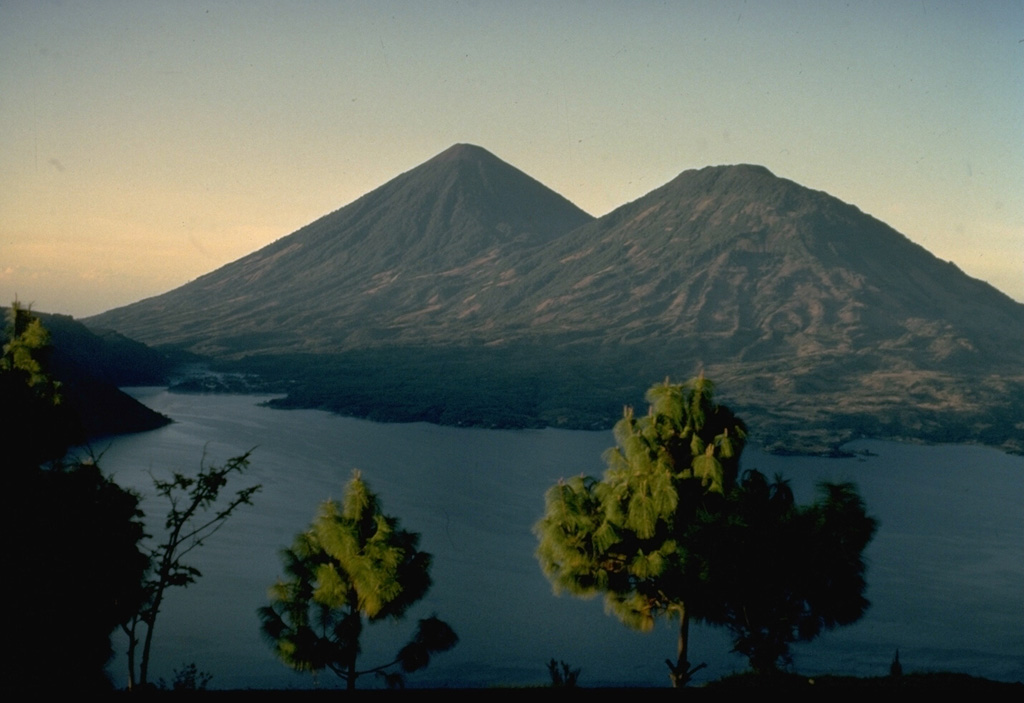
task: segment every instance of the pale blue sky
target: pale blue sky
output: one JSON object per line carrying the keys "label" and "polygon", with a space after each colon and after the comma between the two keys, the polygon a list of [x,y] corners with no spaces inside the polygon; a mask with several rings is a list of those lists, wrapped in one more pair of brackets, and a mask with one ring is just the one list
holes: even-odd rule
{"label": "pale blue sky", "polygon": [[290,233],[461,141],[481,145],[598,216],[642,195],[689,168],[740,162],[763,164],[777,174],[851,202],[971,274],[1024,302],[1024,0],[997,2],[473,2],[74,2],[0,1],[0,300],[33,302],[36,310],[86,315],[164,292]]}

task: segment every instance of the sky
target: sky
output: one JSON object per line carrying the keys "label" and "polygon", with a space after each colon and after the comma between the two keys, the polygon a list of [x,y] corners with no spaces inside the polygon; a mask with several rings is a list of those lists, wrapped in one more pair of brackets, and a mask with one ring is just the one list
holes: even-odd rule
{"label": "sky", "polygon": [[285,236],[460,142],[480,145],[597,217],[638,198],[687,169],[752,162],[808,187],[827,192],[887,223],[940,258],[1024,303],[1024,1],[781,1],[455,2],[236,1],[0,0],[0,305],[17,298],[37,311],[86,316],[171,290]]}

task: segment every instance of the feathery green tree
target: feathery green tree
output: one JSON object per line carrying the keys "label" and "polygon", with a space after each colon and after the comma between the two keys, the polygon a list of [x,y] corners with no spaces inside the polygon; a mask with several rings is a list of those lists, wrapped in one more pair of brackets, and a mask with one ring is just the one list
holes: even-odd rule
{"label": "feathery green tree", "polygon": [[721,508],[736,479],[746,436],[745,424],[726,407],[713,402],[714,384],[702,375],[686,384],[663,383],[650,388],[646,397],[651,406],[647,415],[637,418],[629,407],[613,430],[617,445],[604,455],[608,467],[602,480],[583,476],[560,482],[547,492],[545,516],[534,527],[540,543],[536,556],[557,593],[563,591],[582,597],[604,594],[606,608],[633,629],[650,630],[659,616],[679,619],[678,643],[675,661],[666,659],[673,687],[684,686],[699,667],[691,668],[688,659],[689,620],[704,617],[709,588],[700,558],[694,558],[690,548],[697,535]]}
{"label": "feathery green tree", "polygon": [[358,471],[354,472],[341,505],[326,500],[310,528],[296,536],[292,547],[281,552],[287,578],[274,585],[269,593],[273,604],[259,609],[262,631],[283,663],[297,670],[315,672],[328,668],[344,680],[351,691],[360,675],[382,672],[398,664],[407,673],[426,667],[432,654],[452,648],[459,640],[451,628],[435,616],[421,621],[412,640],[388,663],[359,671],[356,666],[364,623],[403,618],[409,607],[423,598],[431,585],[429,570],[432,556],[418,549],[419,535],[400,528],[398,519],[384,514],[376,495],[372,493]]}
{"label": "feathery green tree", "polygon": [[30,307],[24,307],[16,299],[7,312],[7,327],[5,331],[6,340],[0,360],[0,371],[7,373],[18,372],[22,377],[22,383],[48,402],[54,404],[59,404],[58,385],[44,368],[50,347],[50,336],[39,318],[32,314]]}

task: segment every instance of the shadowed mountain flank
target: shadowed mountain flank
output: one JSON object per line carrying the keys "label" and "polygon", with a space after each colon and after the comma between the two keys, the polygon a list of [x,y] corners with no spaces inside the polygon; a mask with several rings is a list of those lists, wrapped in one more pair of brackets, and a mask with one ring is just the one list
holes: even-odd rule
{"label": "shadowed mountain flank", "polygon": [[[74,441],[79,442],[114,435],[145,431],[158,428],[171,422],[168,418],[155,412],[119,390],[119,386],[158,385],[166,382],[173,365],[164,355],[111,331],[98,334],[68,316],[34,312],[50,335],[50,349],[46,355],[47,370],[60,385],[61,402],[70,409],[69,416],[76,419],[72,433]],[[0,328],[0,347],[8,342],[6,330]],[[0,307],[0,318],[6,319],[8,310]]]}
{"label": "shadowed mountain flank", "polygon": [[351,204],[246,257],[173,291],[90,319],[90,325],[112,328],[149,344],[174,346],[238,363],[288,383],[288,403],[383,419],[508,426],[605,427],[654,380],[704,372],[717,381],[769,450],[829,451],[848,439],[864,436],[983,442],[1019,451],[1024,430],[1024,306],[934,256],[885,224],[828,195],[778,177],[758,165],[719,166],[688,171],[639,199],[595,220],[546,187],[477,146],[456,145]]}

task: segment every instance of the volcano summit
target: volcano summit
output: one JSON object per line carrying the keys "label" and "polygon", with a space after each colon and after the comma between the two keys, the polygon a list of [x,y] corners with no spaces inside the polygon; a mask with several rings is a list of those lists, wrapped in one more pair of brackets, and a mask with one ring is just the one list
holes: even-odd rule
{"label": "volcano summit", "polygon": [[542,184],[477,146],[456,145],[377,189],[286,237],[175,290],[85,320],[92,327],[110,328],[151,345],[187,350],[239,369],[255,371],[290,394],[281,404],[321,408],[378,419],[500,426],[606,427],[654,381],[706,372],[769,450],[832,452],[844,441],[861,436],[944,442],[980,442],[1024,452],[1024,306],[935,256],[857,208],[748,164],[690,170],[641,198],[596,220]]}

